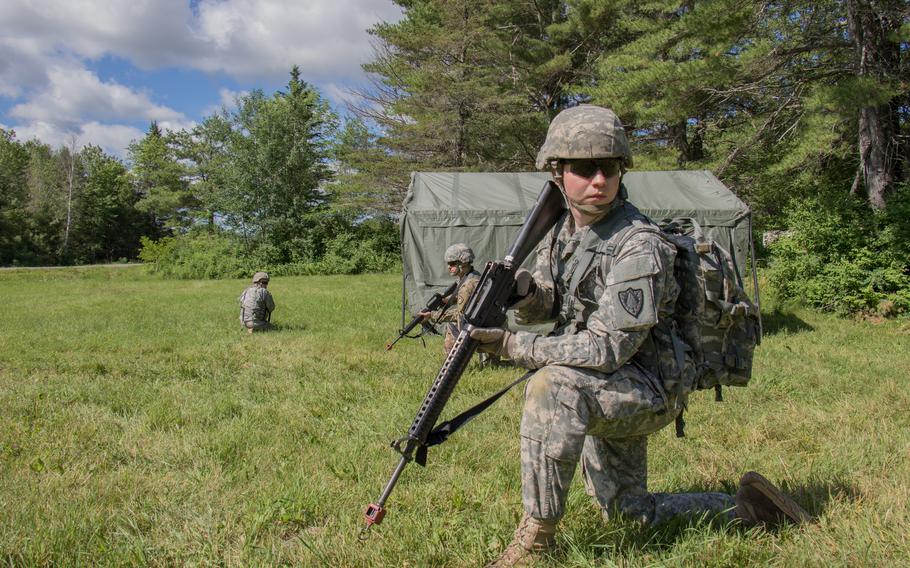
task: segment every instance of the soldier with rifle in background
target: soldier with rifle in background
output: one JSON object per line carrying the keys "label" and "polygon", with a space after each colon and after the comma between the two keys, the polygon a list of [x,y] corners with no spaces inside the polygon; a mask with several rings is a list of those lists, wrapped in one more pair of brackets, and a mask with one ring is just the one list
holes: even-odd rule
{"label": "soldier with rifle in background", "polygon": [[443,298],[444,305],[433,311],[425,310],[417,314],[425,321],[431,321],[437,323],[445,323],[444,351],[447,355],[451,350],[458,332],[460,319],[469,298],[474,291],[481,275],[474,269],[473,264],[475,257],[473,250],[464,243],[456,243],[446,249],[444,256],[448,271],[456,280],[456,287],[453,293]]}

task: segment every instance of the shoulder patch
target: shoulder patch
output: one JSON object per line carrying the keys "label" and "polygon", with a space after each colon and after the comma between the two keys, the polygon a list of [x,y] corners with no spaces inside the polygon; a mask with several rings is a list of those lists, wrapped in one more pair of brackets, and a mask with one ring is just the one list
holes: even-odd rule
{"label": "shoulder patch", "polygon": [[623,308],[629,314],[634,317],[638,317],[641,312],[643,307],[644,291],[640,288],[629,288],[618,292],[618,297]]}

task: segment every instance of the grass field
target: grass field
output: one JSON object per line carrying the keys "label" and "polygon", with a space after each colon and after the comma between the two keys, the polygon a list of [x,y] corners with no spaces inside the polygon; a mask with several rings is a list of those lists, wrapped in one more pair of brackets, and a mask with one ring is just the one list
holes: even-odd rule
{"label": "grass field", "polygon": [[[398,459],[387,443],[406,431],[442,359],[440,341],[401,341],[391,353],[382,349],[398,326],[399,276],[276,278],[270,286],[278,305],[273,318],[281,331],[250,336],[238,328],[236,300],[245,281],[161,281],[132,269],[0,272],[0,291],[6,316],[0,330],[0,566],[138,565],[143,566],[478,566],[493,558],[510,537],[519,516],[518,426],[522,395],[517,388],[431,455],[427,469],[409,465],[391,498],[388,516],[364,545],[357,541],[364,506],[376,499]],[[675,439],[671,426],[651,438],[650,485],[654,491],[733,490],[740,474],[753,468],[779,483],[816,517],[817,524],[775,533],[685,522],[648,530],[623,521],[604,525],[576,479],[556,552],[540,566],[890,566],[910,563],[910,325],[904,320],[879,323],[837,319],[807,311],[765,308],[766,339],[757,352],[754,380],[748,389],[727,389],[723,404],[702,392],[691,398],[686,439]],[[518,376],[517,369],[480,370],[472,366],[449,405],[454,413]]]}

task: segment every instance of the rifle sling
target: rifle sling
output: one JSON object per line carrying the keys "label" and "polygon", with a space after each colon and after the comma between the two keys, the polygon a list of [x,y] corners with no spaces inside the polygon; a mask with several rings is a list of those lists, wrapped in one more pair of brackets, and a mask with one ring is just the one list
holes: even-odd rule
{"label": "rifle sling", "polygon": [[502,389],[486,399],[464,411],[455,417],[440,424],[433,429],[428,436],[426,442],[417,449],[415,456],[415,461],[418,465],[425,466],[428,448],[443,443],[454,433],[494,403],[509,390],[528,379],[536,370],[531,370]]}

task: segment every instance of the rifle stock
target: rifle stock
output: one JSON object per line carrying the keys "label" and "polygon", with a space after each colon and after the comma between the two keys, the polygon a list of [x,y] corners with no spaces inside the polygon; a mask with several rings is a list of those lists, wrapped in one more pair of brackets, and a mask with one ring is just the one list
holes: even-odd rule
{"label": "rifle stock", "polygon": [[551,181],[546,184],[504,259],[487,263],[476,288],[469,300],[464,313],[464,323],[436,378],[428,391],[406,436],[393,441],[391,445],[402,456],[378,500],[367,507],[364,513],[366,523],[361,532],[362,541],[371,525],[380,524],[386,512],[384,506],[406,465],[411,461],[426,465],[427,439],[478,346],[478,342],[470,336],[470,331],[477,327],[501,327],[505,322],[514,284],[514,274],[539,241],[548,233],[564,212],[565,202],[557,185]]}

